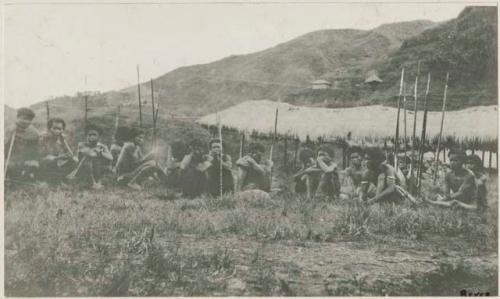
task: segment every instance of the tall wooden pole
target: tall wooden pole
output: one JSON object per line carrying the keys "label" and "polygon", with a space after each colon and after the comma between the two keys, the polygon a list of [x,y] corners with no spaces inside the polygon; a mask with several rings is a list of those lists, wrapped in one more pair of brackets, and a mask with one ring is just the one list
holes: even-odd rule
{"label": "tall wooden pole", "polygon": [[[277,135],[278,114],[279,112],[279,100],[275,112],[274,133],[273,135],[272,144],[271,146],[269,159],[272,163],[273,156],[273,153]],[[273,168],[271,168],[270,175],[270,181],[272,185],[273,172]]]}
{"label": "tall wooden pole", "polygon": [[286,136],[284,139],[284,162],[285,172],[287,168],[288,159],[288,156],[287,141],[288,138]]}
{"label": "tall wooden pole", "polygon": [[438,139],[437,149],[435,159],[435,171],[433,181],[434,185],[436,183],[437,177],[439,156],[441,144],[442,135],[444,122],[445,113],[446,105],[448,83],[449,77],[449,73],[447,73],[446,78],[443,101],[442,112],[442,116],[441,120],[440,131]]}
{"label": "tall wooden pole", "polygon": [[296,168],[298,155],[299,145],[299,140],[297,137],[295,140],[294,158],[293,167]]}
{"label": "tall wooden pole", "polygon": [[411,172],[410,175],[413,175],[414,159],[415,152],[416,134],[416,127],[417,115],[418,109],[417,111],[418,93],[418,84],[420,68],[420,60],[418,63],[417,70],[417,74],[415,79],[414,92],[414,118],[413,125],[412,142],[411,153],[410,168]]}
{"label": "tall wooden pole", "polygon": [[431,76],[429,72],[428,74],[427,79],[427,85],[425,94],[424,99],[424,108],[423,106],[424,111],[422,127],[420,146],[420,154],[417,174],[418,178],[417,184],[420,192],[421,189],[421,182],[423,170],[423,160],[425,149],[426,130],[427,120],[427,100],[429,92]]}
{"label": "tall wooden pole", "polygon": [[403,84],[404,93],[403,96],[403,107],[404,115],[403,119],[404,127],[404,154],[406,158],[407,148],[407,140],[408,142],[407,133],[407,111],[406,107],[407,103],[406,94],[406,84]]}
{"label": "tall wooden pole", "polygon": [[137,65],[137,77],[138,85],[137,83],[138,91],[138,97],[139,115],[139,124],[142,129],[142,106],[141,97],[140,80],[139,65]]}
{"label": "tall wooden pole", "polygon": [[403,90],[404,80],[404,66],[402,69],[401,75],[400,88],[398,100],[397,118],[395,138],[394,147],[394,164],[396,170],[398,167],[398,159],[397,159],[399,151],[399,128],[400,116],[401,102]]}
{"label": "tall wooden pole", "polygon": [[47,121],[47,125],[50,119],[50,112],[49,101],[46,101],[46,107]]}
{"label": "tall wooden pole", "polygon": [[86,94],[84,100],[85,107],[84,116],[84,120],[85,128],[87,128],[88,124],[88,97]]}
{"label": "tall wooden pole", "polygon": [[151,91],[151,98],[152,112],[153,124],[152,141],[153,149],[155,149],[156,145],[156,119],[155,115],[156,113],[155,109],[154,94],[153,80],[152,77],[150,81]]}
{"label": "tall wooden pole", "polygon": [[222,174],[223,170],[223,142],[222,137],[223,139],[222,132],[222,126],[220,116],[218,113],[216,116],[217,117],[218,135],[220,143],[219,168],[219,180],[220,186],[219,184],[220,190],[220,198],[222,201],[223,193],[223,178]]}
{"label": "tall wooden pole", "polygon": [[240,137],[240,147],[239,156],[241,159],[244,155],[245,149],[245,133],[243,132],[241,132]]}

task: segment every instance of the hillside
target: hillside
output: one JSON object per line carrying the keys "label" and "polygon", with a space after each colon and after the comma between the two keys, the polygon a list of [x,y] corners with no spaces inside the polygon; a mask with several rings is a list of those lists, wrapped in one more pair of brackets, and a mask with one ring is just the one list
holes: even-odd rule
{"label": "hillside", "polygon": [[[387,62],[379,65],[380,73],[387,83],[383,91],[372,94],[371,98],[388,98],[392,95],[396,94],[399,87],[399,78],[402,65],[406,66],[407,75],[414,81],[418,61],[420,61],[421,72],[425,75],[430,71],[433,77],[431,89],[431,94],[438,103],[434,103],[434,108],[437,108],[442,100],[443,89],[446,72],[450,72],[449,89],[449,108],[454,109],[466,106],[472,106],[497,103],[497,12],[495,7],[468,7],[462,11],[457,18],[425,31],[419,35],[405,40],[399,50],[394,53]],[[425,86],[423,77],[421,86],[423,94]]]}
{"label": "hillside", "polygon": [[[334,107],[348,107],[373,104],[395,105],[401,67],[406,66],[408,89],[412,89],[416,71],[417,61],[421,61],[421,95],[424,91],[425,74],[432,71],[431,99],[431,109],[438,109],[442,100],[443,80],[446,71],[450,71],[449,108],[454,109],[469,106],[495,104],[497,100],[496,51],[496,7],[468,7],[455,19],[437,24],[423,20],[382,25],[372,30],[339,29],[315,31],[262,51],[245,55],[234,55],[211,63],[178,68],[154,80],[155,96],[161,103],[161,110],[182,115],[200,116],[224,109],[244,101],[265,99],[285,101],[295,105]],[[136,116],[137,86],[131,86],[122,90],[96,94],[89,98],[89,106],[94,107],[89,113],[115,113],[117,105],[125,105],[130,116]],[[62,107],[60,112],[83,117],[83,97],[68,97],[52,100],[50,105]],[[327,90],[311,90],[310,82],[317,79],[325,79],[336,84],[335,88]],[[374,89],[363,83],[365,78],[375,71],[384,81]],[[144,82],[141,87],[143,101],[150,102],[150,82]],[[40,113],[44,114],[44,104],[33,105]],[[150,113],[150,106],[145,106],[144,113]]]}
{"label": "hillside", "polygon": [[[403,39],[410,36],[415,36],[433,25],[431,21],[420,20],[409,22],[386,24],[372,30],[355,30],[351,29],[327,30],[312,32],[265,50],[247,55],[236,55],[211,63],[178,68],[154,80],[156,97],[160,99],[162,108],[182,114],[197,115],[213,112],[246,101],[266,98],[275,99],[279,97],[286,98],[288,94],[309,88],[310,81],[320,78],[330,79],[336,77],[364,76],[375,61],[384,61],[390,52],[399,48]],[[137,98],[137,89],[135,85],[122,90],[108,92],[92,96],[88,102],[103,109],[107,105],[114,107],[119,104],[135,105]],[[57,98],[50,103],[56,105],[64,105],[71,100],[71,106],[81,108],[82,104],[82,97]],[[150,89],[149,82],[145,82],[142,86],[143,100],[150,100]],[[42,110],[42,105],[36,107]]]}

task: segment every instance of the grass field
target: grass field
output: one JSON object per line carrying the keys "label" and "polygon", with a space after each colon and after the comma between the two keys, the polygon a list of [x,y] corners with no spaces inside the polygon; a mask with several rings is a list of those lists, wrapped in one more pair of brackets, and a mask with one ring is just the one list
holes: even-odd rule
{"label": "grass field", "polygon": [[283,295],[287,296],[330,295],[458,295],[461,289],[497,294],[497,231],[498,189],[495,175],[490,181],[489,209],[486,217],[480,217],[475,213],[424,206],[414,207],[407,205],[377,205],[369,207],[352,202],[307,201],[286,192],[275,196],[271,200],[237,201],[232,195],[223,198],[173,199],[160,188],[152,188],[144,192],[116,189],[110,191],[56,190],[35,188],[7,190],[5,201],[5,289],[7,296],[172,296]]}

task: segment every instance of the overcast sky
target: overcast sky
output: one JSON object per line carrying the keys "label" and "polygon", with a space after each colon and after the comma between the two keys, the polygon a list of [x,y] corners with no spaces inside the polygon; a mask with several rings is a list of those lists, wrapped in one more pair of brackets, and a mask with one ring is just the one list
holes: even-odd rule
{"label": "overcast sky", "polygon": [[272,4],[184,4],[93,4],[7,5],[4,11],[4,29],[5,103],[14,107],[21,107],[56,96],[74,94],[78,91],[89,90],[105,91],[122,88],[136,83],[136,64],[140,65],[142,81],[156,77],[181,66],[211,62],[233,54],[243,54],[265,49],[311,31],[324,29],[345,28],[370,29],[384,23],[421,19],[441,21],[456,17],[466,4],[343,4],[339,3],[307,4],[276,3]]}

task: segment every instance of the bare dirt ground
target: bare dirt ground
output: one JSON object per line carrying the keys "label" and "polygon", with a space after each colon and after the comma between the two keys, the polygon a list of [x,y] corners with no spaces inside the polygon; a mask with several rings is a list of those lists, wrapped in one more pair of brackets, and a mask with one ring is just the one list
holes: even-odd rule
{"label": "bare dirt ground", "polygon": [[258,296],[411,295],[438,295],[459,296],[461,290],[498,294],[497,219],[498,204],[496,180],[491,180],[490,187],[489,209],[486,215],[456,210],[437,209],[429,206],[387,205],[364,206],[351,202],[311,202],[290,194],[281,194],[267,201],[241,202],[231,196],[222,198],[174,199],[155,189],[144,192],[116,189],[109,191],[22,189],[7,191],[5,206],[5,283],[7,296],[226,296],[235,295]]}

